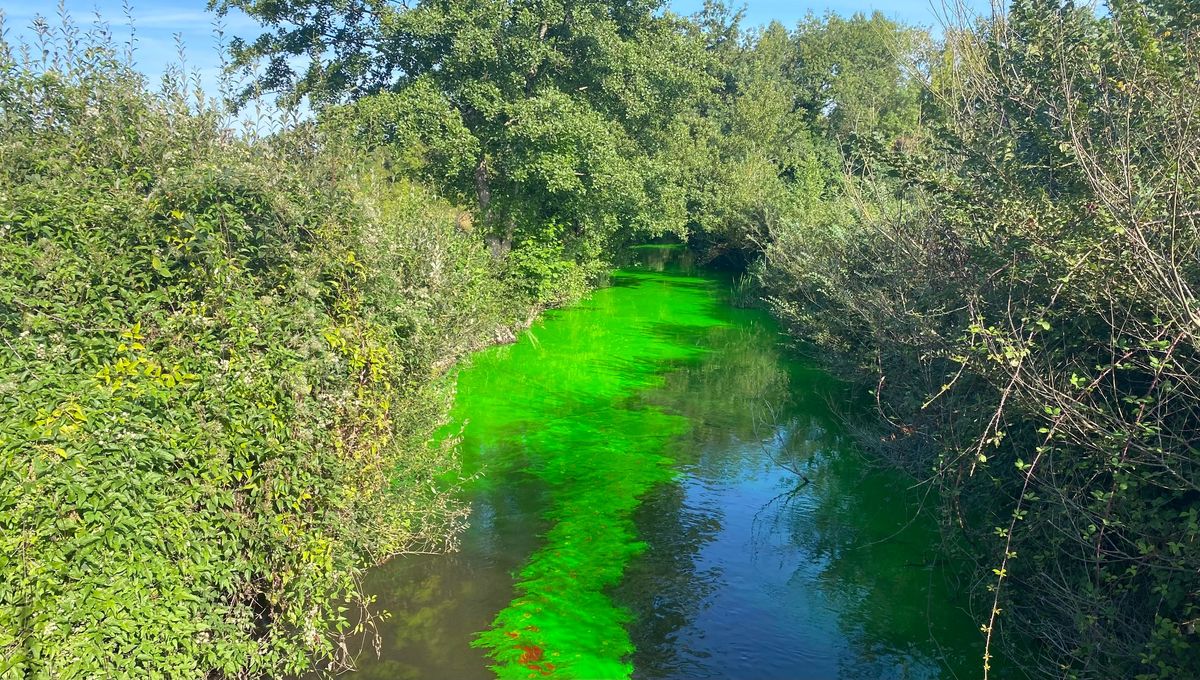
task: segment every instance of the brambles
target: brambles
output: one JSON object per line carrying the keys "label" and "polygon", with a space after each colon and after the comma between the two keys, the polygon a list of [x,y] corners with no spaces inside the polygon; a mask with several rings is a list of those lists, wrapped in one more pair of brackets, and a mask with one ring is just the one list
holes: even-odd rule
{"label": "brambles", "polygon": [[358,588],[363,569],[395,555],[452,547],[465,513],[441,479],[456,466],[453,449],[426,441],[448,406],[450,386],[440,376],[454,358],[488,340],[497,328],[524,319],[532,301],[512,293],[482,242],[457,228],[454,208],[405,179],[383,179],[370,158],[327,141],[305,126],[263,140],[239,139],[221,127],[218,110],[191,104],[181,92],[153,93],[101,42],[44,68],[0,50],[0,485],[0,675],[7,677],[250,677],[343,668],[352,661],[345,639],[371,626],[375,613]]}

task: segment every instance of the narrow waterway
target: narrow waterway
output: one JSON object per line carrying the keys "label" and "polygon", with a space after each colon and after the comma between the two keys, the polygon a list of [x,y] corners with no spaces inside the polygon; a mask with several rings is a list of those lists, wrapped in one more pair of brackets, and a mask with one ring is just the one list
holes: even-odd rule
{"label": "narrow waterway", "polygon": [[547,315],[515,343],[477,353],[459,372],[457,400],[447,432],[460,433],[473,513],[460,553],[399,559],[369,573],[366,587],[393,616],[381,625],[381,657],[363,653],[357,679],[472,678],[953,678],[979,675],[978,625],[966,613],[965,588],[954,587],[953,570],[940,559],[937,530],[919,511],[922,492],[896,473],[869,465],[846,436],[837,413],[853,413],[850,396],[822,372],[786,354],[776,325],[764,312],[733,307],[726,279],[689,268],[685,253],[671,248],[642,248],[638,260],[582,303]]}

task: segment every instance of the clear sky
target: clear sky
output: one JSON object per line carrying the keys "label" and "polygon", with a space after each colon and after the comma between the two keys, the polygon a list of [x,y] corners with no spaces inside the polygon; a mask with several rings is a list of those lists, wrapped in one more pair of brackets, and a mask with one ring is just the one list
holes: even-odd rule
{"label": "clear sky", "polygon": [[[179,63],[174,37],[178,33],[186,46],[188,69],[197,71],[206,89],[215,94],[219,64],[213,31],[215,17],[205,9],[205,0],[130,0],[136,41],[135,64],[154,81],[158,81],[167,65]],[[747,24],[764,24],[776,19],[790,27],[810,11],[819,15],[829,10],[846,15],[877,10],[892,18],[929,27],[939,33],[944,13],[942,0],[832,0],[809,2],[790,0],[744,0]],[[6,32],[10,41],[30,38],[29,26],[37,12],[45,14],[52,27],[60,24],[55,7],[56,0],[0,0],[0,10],[4,12]],[[64,0],[67,11],[85,31],[91,24],[96,12],[110,24],[116,42],[121,45],[129,38],[129,32],[121,0]],[[253,38],[258,34],[258,26],[245,15],[231,14],[225,21],[225,34]],[[704,0],[669,0],[669,7],[680,14],[690,14],[702,6]],[[965,0],[973,9],[987,11],[989,0]],[[734,7],[740,3],[734,0],[728,3]]]}
{"label": "clear sky", "polygon": [[[187,69],[198,73],[205,88],[215,93],[220,65],[214,29],[215,16],[206,9],[206,0],[129,0],[133,22],[134,56],[135,65],[156,83],[168,65],[179,64],[175,35],[179,36],[185,46]],[[30,27],[36,15],[43,15],[53,30],[61,26],[56,0],[31,1],[23,0],[0,0],[0,8],[3,12],[6,36],[10,44],[23,40],[31,45],[33,32]],[[65,0],[64,5],[73,22],[84,32],[91,28],[97,15],[109,24],[115,42],[121,50],[131,35],[122,0]],[[236,35],[251,38],[258,34],[258,25],[245,15],[229,16],[224,21],[227,38]]]}
{"label": "clear sky", "polygon": [[[733,7],[744,5],[746,14],[746,22],[753,25],[766,24],[776,19],[789,28],[810,12],[819,15],[829,11],[848,16],[858,12],[869,14],[877,9],[889,18],[934,29],[938,34],[946,16],[945,4],[954,4],[952,0],[835,0],[804,2],[793,0],[744,0],[740,3],[735,0],[726,0],[727,4]],[[669,6],[679,14],[690,14],[703,7],[703,0],[669,0]],[[990,0],[964,0],[965,6],[976,12],[990,12]]]}

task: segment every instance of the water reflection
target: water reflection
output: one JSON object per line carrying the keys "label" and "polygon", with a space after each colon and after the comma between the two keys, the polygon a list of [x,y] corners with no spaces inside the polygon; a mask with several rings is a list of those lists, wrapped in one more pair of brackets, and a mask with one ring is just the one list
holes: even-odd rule
{"label": "water reflection", "polygon": [[472,505],[471,525],[463,539],[462,550],[452,555],[403,557],[370,571],[365,582],[366,588],[392,616],[378,625],[379,649],[364,649],[359,656],[360,669],[353,677],[368,680],[401,680],[431,678],[453,678],[457,680],[481,680],[494,677],[484,652],[470,646],[470,641],[490,624],[492,616],[513,598],[513,575],[539,543],[547,524],[539,518],[544,492],[527,482],[511,480],[512,485],[502,489],[480,488]]}
{"label": "water reflection", "polygon": [[850,444],[828,404],[848,402],[842,388],[822,374],[789,361],[780,351],[774,326],[754,313],[731,310],[729,315],[743,317],[728,326],[709,330],[704,345],[711,350],[680,366],[647,399],[668,410],[685,414],[693,427],[671,450],[683,475],[650,495],[637,519],[650,548],[632,567],[616,596],[634,611],[635,678],[933,678],[977,675],[978,642],[973,620],[957,607],[966,597],[948,586],[948,565],[935,569],[938,534],[928,518],[917,516],[920,499],[904,480],[867,466]]}

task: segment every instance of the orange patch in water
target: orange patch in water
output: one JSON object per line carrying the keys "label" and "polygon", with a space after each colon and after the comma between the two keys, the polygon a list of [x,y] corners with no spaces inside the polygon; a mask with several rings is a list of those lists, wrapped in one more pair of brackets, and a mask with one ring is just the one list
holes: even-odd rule
{"label": "orange patch in water", "polygon": [[[539,647],[535,645],[522,645],[518,647],[523,652],[519,660],[520,663],[528,667],[533,668],[532,664],[534,664],[542,659],[543,655],[543,650]],[[541,670],[539,667],[535,670]]]}

